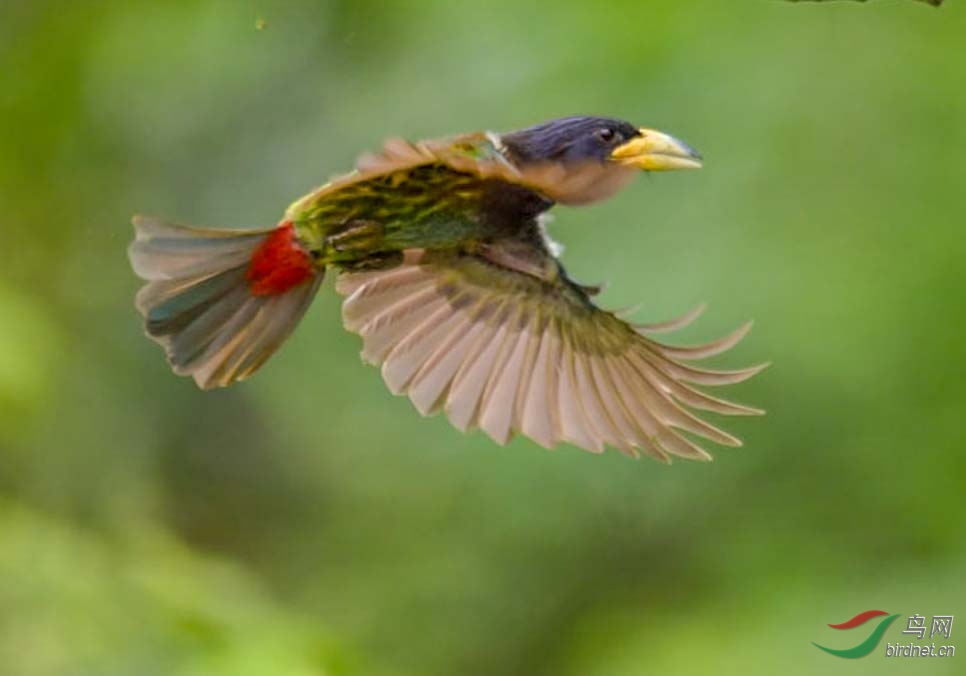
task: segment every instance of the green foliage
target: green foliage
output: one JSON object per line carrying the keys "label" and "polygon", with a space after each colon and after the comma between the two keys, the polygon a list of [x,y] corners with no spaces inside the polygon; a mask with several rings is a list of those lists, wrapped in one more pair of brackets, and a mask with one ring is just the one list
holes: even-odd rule
{"label": "green foliage", "polygon": [[[528,5],[521,3],[234,2],[203,0],[151,3],[45,1],[8,3],[0,27],[0,234],[0,673],[16,676],[95,674],[428,674],[953,673],[956,660],[887,660],[878,653],[845,665],[810,644],[838,646],[826,625],[872,607],[897,614],[954,614],[964,604],[965,525],[959,517],[966,473],[961,426],[966,407],[964,234],[966,9],[961,3],[802,3],[706,0]],[[562,449],[550,454],[521,439],[499,449],[481,435],[461,436],[441,419],[423,420],[356,359],[359,341],[343,331],[329,281],[293,340],[255,378],[231,390],[203,393],[170,373],[157,346],[144,339],[132,304],[137,284],[124,256],[135,211],[211,226],[270,226],[287,205],[390,135],[418,138],[481,128],[506,130],[572,112],[614,115],[673,133],[703,151],[705,170],[648,177],[601,206],[558,211],[552,234],[566,243],[565,264],[579,281],[610,280],[603,304],[641,307],[640,321],[666,319],[707,300],[711,310],[681,341],[704,341],[754,317],[757,327],[722,367],[772,360],[775,366],[732,393],[770,414],[728,426],[747,441],[743,449],[720,449],[713,464],[660,464]]]}
{"label": "green foliage", "polygon": [[344,661],[310,619],[281,609],[235,564],[216,561],[189,551],[149,524],[132,524],[120,541],[59,523],[23,508],[4,503],[0,526],[0,599],[4,611],[0,627],[0,658],[7,674],[87,674],[99,676],[136,674],[256,676],[260,675],[327,676],[338,672],[329,668]]}

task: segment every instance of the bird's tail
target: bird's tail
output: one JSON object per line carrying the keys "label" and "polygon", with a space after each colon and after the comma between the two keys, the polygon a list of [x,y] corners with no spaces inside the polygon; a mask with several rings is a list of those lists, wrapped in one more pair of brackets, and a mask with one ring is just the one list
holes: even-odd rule
{"label": "bird's tail", "polygon": [[225,386],[249,376],[265,362],[292,331],[305,312],[323,278],[323,271],[296,240],[293,226],[289,221],[267,230],[214,230],[171,224],[153,218],[136,216],[133,221],[137,237],[128,250],[134,272],[148,283],[136,295],[136,307],[144,317],[146,334],[163,346],[175,374],[191,376],[202,389]]}

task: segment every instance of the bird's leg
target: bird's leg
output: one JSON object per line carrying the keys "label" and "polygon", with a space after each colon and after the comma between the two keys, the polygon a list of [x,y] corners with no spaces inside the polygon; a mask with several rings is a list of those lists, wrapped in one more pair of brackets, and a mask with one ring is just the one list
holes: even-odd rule
{"label": "bird's leg", "polygon": [[403,258],[402,251],[386,250],[384,246],[385,228],[381,223],[369,220],[355,219],[340,227],[326,237],[324,247],[324,256],[327,261],[336,264],[344,270],[359,271],[388,268],[399,264]]}
{"label": "bird's leg", "polygon": [[574,282],[575,285],[583,292],[589,296],[593,297],[598,295],[607,288],[607,282],[603,282],[590,285],[586,285]]}
{"label": "bird's leg", "polygon": [[368,220],[355,219],[348,222],[335,230],[325,238],[325,246],[336,254],[358,251],[369,251],[379,248],[385,232],[384,226],[379,222]]}
{"label": "bird's leg", "polygon": [[[534,249],[523,242],[511,239],[503,239],[492,242],[477,245],[475,253],[492,262],[502,266],[534,277],[549,282],[556,280],[563,268],[552,258],[547,256],[534,253]],[[568,276],[567,281],[582,292],[589,296],[596,296],[606,288],[606,283],[586,285],[573,282]]]}
{"label": "bird's leg", "polygon": [[403,262],[405,254],[401,251],[383,251],[370,254],[364,258],[350,261],[346,261],[338,263],[339,267],[345,271],[358,272],[395,267]]}
{"label": "bird's leg", "polygon": [[494,242],[478,244],[476,248],[476,253],[496,264],[515,271],[520,272],[545,281],[553,281],[557,276],[557,266],[553,264],[552,259],[541,255],[535,255],[533,249],[524,242],[508,239],[502,239]]}

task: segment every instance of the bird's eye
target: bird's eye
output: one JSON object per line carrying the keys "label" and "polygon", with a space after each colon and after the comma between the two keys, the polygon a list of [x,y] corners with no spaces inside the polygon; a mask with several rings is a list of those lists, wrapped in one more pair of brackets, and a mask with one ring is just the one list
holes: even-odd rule
{"label": "bird's eye", "polygon": [[597,131],[597,135],[600,140],[606,143],[611,142],[615,137],[615,133],[612,129],[608,128],[602,128]]}

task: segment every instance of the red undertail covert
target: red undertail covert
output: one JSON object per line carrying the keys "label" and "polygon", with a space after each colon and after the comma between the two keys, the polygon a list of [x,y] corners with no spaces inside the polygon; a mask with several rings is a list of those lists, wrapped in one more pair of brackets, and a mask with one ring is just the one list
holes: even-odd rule
{"label": "red undertail covert", "polygon": [[284,220],[277,229],[269,235],[254,253],[246,276],[250,284],[251,294],[258,296],[279,295],[306,282],[316,274],[312,260],[296,239],[293,224]]}

